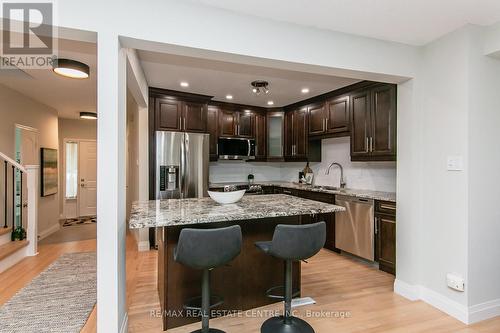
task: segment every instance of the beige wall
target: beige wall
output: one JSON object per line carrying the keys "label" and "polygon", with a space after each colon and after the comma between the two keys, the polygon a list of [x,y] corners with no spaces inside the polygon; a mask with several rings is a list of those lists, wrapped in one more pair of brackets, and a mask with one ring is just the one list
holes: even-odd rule
{"label": "beige wall", "polygon": [[[19,124],[35,128],[39,131],[38,143],[40,147],[58,149],[58,119],[56,110],[29,98],[0,84],[0,151],[13,158],[15,149],[15,124]],[[55,230],[59,224],[58,221],[58,208],[59,192],[57,194],[45,197],[39,197],[38,235],[43,235],[51,230]],[[1,200],[1,206],[3,210],[4,195],[2,189]]]}
{"label": "beige wall", "polygon": [[[59,118],[59,156],[60,164],[59,175],[60,193],[59,212],[60,216],[64,217],[64,172],[65,168],[64,151],[64,139],[95,140],[97,139],[97,123],[95,120],[79,119],[69,119]],[[73,199],[72,204],[76,205],[76,203]]]}

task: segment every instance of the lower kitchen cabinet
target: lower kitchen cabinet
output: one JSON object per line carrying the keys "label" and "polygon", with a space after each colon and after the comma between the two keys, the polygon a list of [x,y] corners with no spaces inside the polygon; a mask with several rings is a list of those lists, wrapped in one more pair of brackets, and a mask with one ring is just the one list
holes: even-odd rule
{"label": "lower kitchen cabinet", "polygon": [[396,204],[392,202],[377,201],[375,205],[375,219],[376,253],[376,259],[379,263],[379,269],[394,275],[396,268]]}

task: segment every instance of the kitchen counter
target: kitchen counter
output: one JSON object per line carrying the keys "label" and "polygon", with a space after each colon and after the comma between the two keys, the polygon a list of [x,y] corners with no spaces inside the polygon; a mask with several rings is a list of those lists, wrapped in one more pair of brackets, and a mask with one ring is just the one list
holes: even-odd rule
{"label": "kitchen counter", "polygon": [[246,195],[238,202],[234,204],[220,205],[208,197],[204,198],[181,199],[152,200],[133,203],[129,223],[130,229],[141,228],[178,226],[231,221],[249,220],[280,217],[323,214],[344,211],[344,207],[282,194],[271,194],[264,196]]}
{"label": "kitchen counter", "polygon": [[[327,189],[315,186],[297,183],[293,182],[273,181],[263,181],[261,182],[254,182],[255,185],[268,186],[272,186],[293,189],[315,192],[332,194],[339,195],[345,195],[354,197],[371,199],[383,201],[396,202],[396,192],[388,192],[368,190],[352,189],[348,188],[344,189]],[[248,183],[242,182],[240,183],[211,183],[209,187],[212,188],[220,188],[226,185],[244,185]]]}

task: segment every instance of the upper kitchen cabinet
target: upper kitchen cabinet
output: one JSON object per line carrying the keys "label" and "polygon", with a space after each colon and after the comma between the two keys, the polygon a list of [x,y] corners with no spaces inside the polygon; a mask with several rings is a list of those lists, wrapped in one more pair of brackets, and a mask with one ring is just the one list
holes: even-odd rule
{"label": "upper kitchen cabinet", "polygon": [[151,111],[153,112],[154,126],[155,130],[172,131],[179,131],[203,133],[207,133],[207,108],[208,102],[211,98],[210,96],[191,94],[155,88],[150,88],[150,98],[154,106]]}
{"label": "upper kitchen cabinet", "polygon": [[206,122],[207,131],[210,135],[209,144],[209,152],[211,161],[216,161],[218,158],[217,150],[218,132],[218,124],[219,108],[215,106],[209,106],[207,112],[207,124]]}
{"label": "upper kitchen cabinet", "polygon": [[321,103],[314,104],[307,107],[307,110],[309,114],[309,135],[313,136],[314,135],[320,135],[325,134],[327,130],[326,126],[327,124],[327,120],[325,107],[325,103],[321,102]]}
{"label": "upper kitchen cabinet", "polygon": [[344,134],[348,135],[350,130],[349,103],[349,96],[347,95],[332,98],[326,102],[326,131],[329,133],[340,134]]}
{"label": "upper kitchen cabinet", "polygon": [[285,113],[280,111],[273,111],[267,113],[267,159],[277,161],[283,161],[284,155],[284,121]]}
{"label": "upper kitchen cabinet", "polygon": [[267,156],[267,126],[266,115],[262,113],[255,113],[255,133],[256,145],[255,156],[256,160],[265,160]]}
{"label": "upper kitchen cabinet", "polygon": [[219,135],[229,137],[242,137],[249,138],[255,136],[255,113],[250,110],[238,111],[226,110],[222,109],[220,113],[220,126]]}
{"label": "upper kitchen cabinet", "polygon": [[284,154],[285,160],[294,161],[321,161],[321,148],[317,148],[321,146],[321,140],[313,141],[309,141],[308,134],[309,127],[308,116],[308,108],[304,107],[296,110],[286,112],[285,117],[284,132],[285,136],[284,147]]}
{"label": "upper kitchen cabinet", "polygon": [[381,84],[368,89],[351,94],[350,99],[351,139],[351,160],[356,161],[384,161],[396,159],[396,86],[389,84]]}

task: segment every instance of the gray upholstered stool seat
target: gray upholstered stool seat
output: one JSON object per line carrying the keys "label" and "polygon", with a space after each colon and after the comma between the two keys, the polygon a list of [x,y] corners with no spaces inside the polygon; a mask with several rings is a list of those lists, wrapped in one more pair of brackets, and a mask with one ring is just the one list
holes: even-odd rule
{"label": "gray upholstered stool seat", "polygon": [[[292,290],[292,265],[293,261],[305,260],[315,255],[324,246],[326,239],[326,225],[324,221],[312,224],[304,225],[278,225],[275,230],[272,241],[264,241],[256,242],[255,245],[265,253],[285,261],[285,288],[284,298],[285,304],[284,315],[279,317],[273,317],[266,320],[261,327],[261,333],[314,333],[313,329],[308,323],[301,319],[291,315],[291,304],[292,298],[295,294]],[[281,298],[278,296],[270,295],[270,291],[281,286],[269,288],[266,292],[270,297]]]}
{"label": "gray upholstered stool seat", "polygon": [[[242,238],[240,226],[232,226],[227,228],[207,229],[198,229],[186,228],[181,230],[177,246],[174,251],[174,260],[180,263],[195,269],[203,270],[201,305],[202,329],[192,332],[207,333],[224,333],[223,331],[216,329],[209,328],[210,308],[221,304],[220,301],[215,300],[216,303],[211,305],[211,300],[217,299],[210,296],[210,270],[223,265],[234,259],[241,252]],[[198,309],[195,299],[190,299],[184,309]]]}

